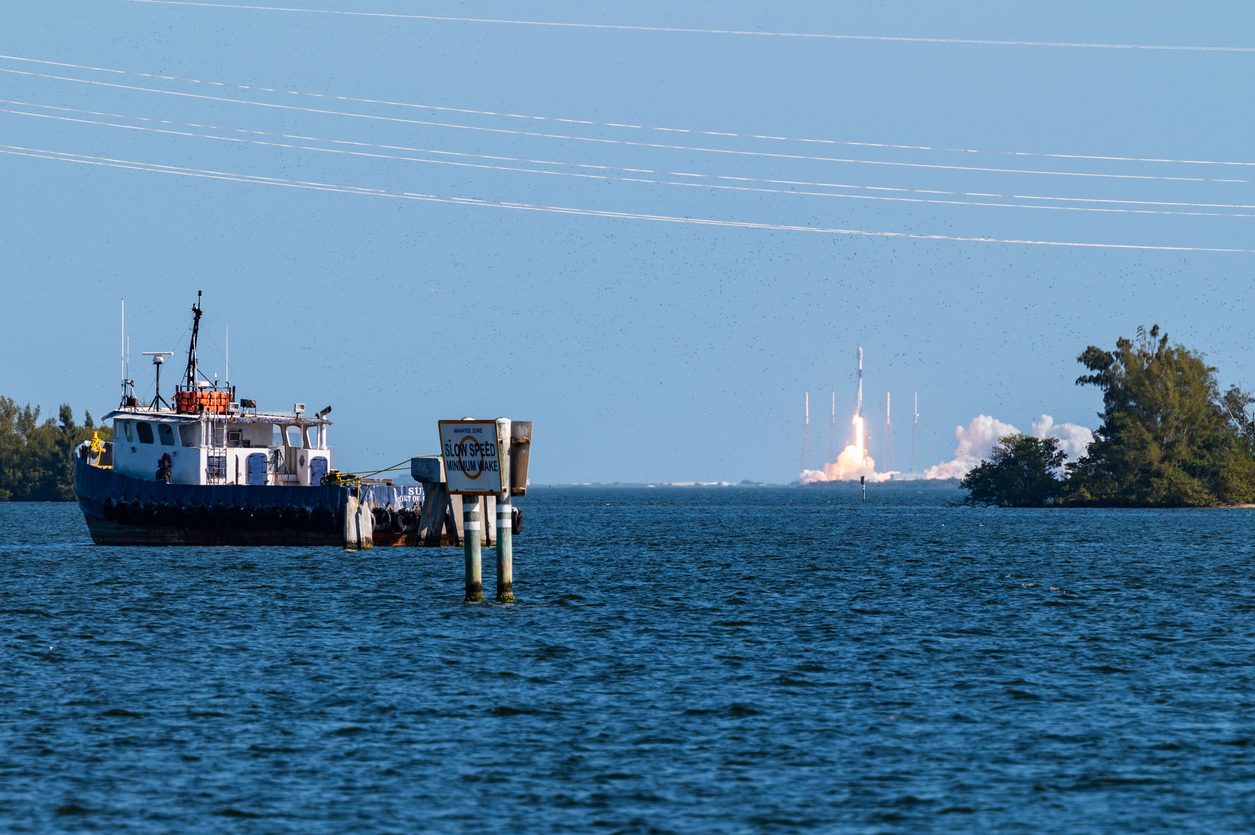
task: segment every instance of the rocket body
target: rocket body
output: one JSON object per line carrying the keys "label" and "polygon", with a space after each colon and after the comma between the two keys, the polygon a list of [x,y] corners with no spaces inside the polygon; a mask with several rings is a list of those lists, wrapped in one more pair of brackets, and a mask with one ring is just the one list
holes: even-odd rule
{"label": "rocket body", "polygon": [[858,349],[858,391],[857,398],[856,415],[861,418],[863,416],[862,403],[863,398],[862,395],[863,391],[862,380],[862,370],[863,352],[861,346]]}

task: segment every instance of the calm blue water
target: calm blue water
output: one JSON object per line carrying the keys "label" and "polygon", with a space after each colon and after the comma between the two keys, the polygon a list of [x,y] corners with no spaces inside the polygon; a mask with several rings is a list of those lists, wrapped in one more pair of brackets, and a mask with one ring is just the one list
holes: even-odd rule
{"label": "calm blue water", "polygon": [[[533,490],[515,555],[517,605],[462,604],[461,550],[406,549],[348,553],[335,549],[113,549],[92,547],[75,505],[0,505],[0,832],[590,832],[1251,832],[1255,827],[1255,550],[1252,511],[997,511],[950,507],[956,492],[873,492],[865,507],[851,490]],[[493,592],[492,562],[485,552],[485,592]]]}

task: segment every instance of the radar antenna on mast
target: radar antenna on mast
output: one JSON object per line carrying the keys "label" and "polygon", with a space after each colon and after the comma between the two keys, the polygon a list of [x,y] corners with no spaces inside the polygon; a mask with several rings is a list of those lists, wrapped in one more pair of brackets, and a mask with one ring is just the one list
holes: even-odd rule
{"label": "radar antenna on mast", "polygon": [[196,303],[192,307],[193,321],[188,350],[187,368],[184,377],[184,385],[176,389],[176,410],[181,413],[197,413],[203,411],[215,414],[226,414],[229,410],[229,404],[234,401],[234,391],[228,382],[221,388],[216,380],[212,383],[199,374],[198,343],[199,325],[203,312],[201,308],[202,291],[198,291]]}
{"label": "radar antenna on mast", "polygon": [[185,378],[187,390],[192,391],[196,390],[196,374],[198,362],[197,348],[199,323],[202,315],[202,311],[200,306],[202,291],[198,291],[197,302],[192,306],[193,322],[188,352],[188,360]]}
{"label": "radar antenna on mast", "polygon": [[151,410],[156,411],[164,404],[168,409],[170,404],[163,399],[160,394],[160,372],[166,356],[173,356],[173,352],[165,351],[167,352],[141,352],[145,356],[151,356],[155,368],[156,380],[155,396],[149,407]]}

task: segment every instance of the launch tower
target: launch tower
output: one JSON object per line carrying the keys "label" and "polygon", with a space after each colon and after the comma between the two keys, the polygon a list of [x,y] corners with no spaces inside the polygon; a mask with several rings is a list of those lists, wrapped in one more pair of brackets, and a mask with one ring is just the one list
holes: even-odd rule
{"label": "launch tower", "polygon": [[893,432],[890,403],[891,403],[890,393],[886,392],[886,420],[884,442],[884,460],[883,467],[885,471],[893,470],[894,465],[894,455]]}
{"label": "launch tower", "polygon": [[810,440],[809,417],[809,392],[805,392],[805,412],[803,436],[801,462],[801,469],[804,471],[810,469]]}
{"label": "launch tower", "polygon": [[863,383],[862,376],[863,350],[860,346],[857,351],[858,363],[858,381],[857,400],[855,414],[853,421],[855,432],[855,447],[859,450],[860,460],[866,459],[867,455],[866,442],[864,430],[863,411],[862,405],[863,399]]}
{"label": "launch tower", "polygon": [[920,472],[919,441],[919,424],[918,401],[918,394],[916,391],[914,399],[914,418],[912,440],[911,472],[915,473]]}
{"label": "launch tower", "polygon": [[828,452],[827,461],[832,462],[836,462],[841,448],[837,435],[837,429],[835,407],[835,389],[832,393],[832,408],[830,420]]}

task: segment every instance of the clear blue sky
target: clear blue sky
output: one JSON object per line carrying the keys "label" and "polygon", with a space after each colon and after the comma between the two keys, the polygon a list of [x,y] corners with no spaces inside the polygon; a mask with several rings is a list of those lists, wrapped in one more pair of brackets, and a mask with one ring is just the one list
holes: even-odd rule
{"label": "clear blue sky", "polygon": [[[920,392],[926,466],[951,457],[954,427],[983,412],[1025,429],[1039,414],[1094,427],[1098,393],[1074,386],[1077,353],[1155,322],[1214,361],[1223,382],[1255,383],[1250,296],[1255,255],[886,238],[542,212],[378,196],[377,190],[599,211],[787,226],[1048,241],[1255,249],[1254,220],[1255,210],[1255,190],[1255,175],[1249,90],[1255,88],[1255,51],[1149,50],[683,33],[247,10],[105,0],[45,0],[0,6],[0,68],[124,87],[0,72],[0,108],[62,119],[0,113],[0,145],[231,175],[227,181],[0,153],[0,393],[52,409],[62,400],[99,415],[117,403],[119,299],[126,298],[132,351],[180,349],[197,289],[205,290],[203,367],[212,374],[229,325],[233,382],[267,408],[332,405],[339,464],[354,470],[435,451],[437,418],[504,415],[535,420],[534,481],[792,480],[798,472],[802,391],[811,390],[814,449],[827,450],[827,406],[834,387],[843,427],[854,405],[854,349],[863,345],[872,453],[879,449],[885,391],[892,391],[899,463],[909,457],[909,395]],[[947,39],[1225,47],[1255,47],[1255,8],[1249,3],[723,3],[421,2],[416,0],[239,0],[246,5],[633,26]],[[790,138],[773,140],[536,120],[269,92],[17,61],[13,57],[304,93],[598,122]],[[1128,158],[1244,162],[1233,166],[862,147],[794,139]],[[360,193],[277,187],[240,176],[366,189]],[[789,190],[951,202],[902,202],[791,194]],[[136,361],[134,376],[150,389],[150,369]],[[1061,173],[1000,173],[960,167]]]}

